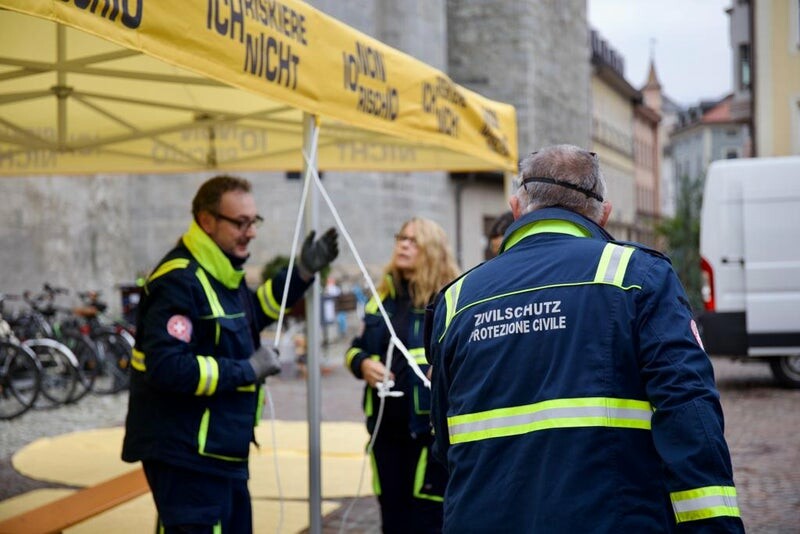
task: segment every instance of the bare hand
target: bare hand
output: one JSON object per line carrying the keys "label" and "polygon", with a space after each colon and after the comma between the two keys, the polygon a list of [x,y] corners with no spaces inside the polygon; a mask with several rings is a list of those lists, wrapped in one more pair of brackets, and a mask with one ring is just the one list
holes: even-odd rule
{"label": "bare hand", "polygon": [[[364,378],[371,387],[376,388],[377,383],[384,381],[384,376],[386,372],[386,367],[379,361],[368,359],[364,359],[361,364],[361,371]],[[388,378],[394,380],[394,374],[390,372]]]}

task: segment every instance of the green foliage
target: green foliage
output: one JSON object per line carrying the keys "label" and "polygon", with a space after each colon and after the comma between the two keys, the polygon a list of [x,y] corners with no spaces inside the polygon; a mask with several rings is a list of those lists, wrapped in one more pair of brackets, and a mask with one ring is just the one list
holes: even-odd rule
{"label": "green foliage", "polygon": [[261,282],[263,283],[276,275],[289,264],[289,256],[277,255],[264,265],[261,272]]}
{"label": "green foliage", "polygon": [[702,309],[700,259],[699,246],[700,212],[702,201],[702,191],[704,179],[692,179],[687,176],[683,176],[679,179],[676,203],[676,213],[673,218],[665,219],[656,227],[656,231],[666,238],[668,251],[675,270],[686,290],[692,309],[696,312]]}

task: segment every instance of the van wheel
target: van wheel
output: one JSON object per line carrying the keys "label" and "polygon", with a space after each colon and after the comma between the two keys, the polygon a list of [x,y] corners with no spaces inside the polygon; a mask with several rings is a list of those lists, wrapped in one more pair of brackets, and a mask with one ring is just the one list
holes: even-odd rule
{"label": "van wheel", "polygon": [[783,356],[770,359],[770,364],[773,375],[778,382],[785,387],[796,388],[800,388],[800,356]]}

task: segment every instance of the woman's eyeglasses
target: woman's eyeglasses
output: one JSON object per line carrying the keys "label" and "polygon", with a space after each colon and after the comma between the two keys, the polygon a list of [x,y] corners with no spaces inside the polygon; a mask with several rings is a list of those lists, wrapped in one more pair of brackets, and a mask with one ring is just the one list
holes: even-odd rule
{"label": "woman's eyeglasses", "polygon": [[410,245],[417,245],[417,242],[415,237],[414,236],[410,236],[399,233],[394,235],[394,238],[396,243],[400,243],[404,241],[408,241]]}

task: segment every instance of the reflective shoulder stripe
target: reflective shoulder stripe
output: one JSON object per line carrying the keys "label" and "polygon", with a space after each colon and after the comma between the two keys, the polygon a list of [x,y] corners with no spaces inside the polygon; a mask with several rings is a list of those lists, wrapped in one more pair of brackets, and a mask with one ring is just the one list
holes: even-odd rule
{"label": "reflective shoulder stripe", "polygon": [[738,505],[736,488],[732,486],[709,486],[695,489],[671,493],[670,496],[675,514],[677,523],[723,516],[740,517],[740,511]]}
{"label": "reflective shoulder stripe", "polygon": [[470,414],[465,414],[448,417],[448,426],[451,444],[469,442],[502,437],[521,435],[536,431],[560,428],[591,427],[611,427],[650,430],[651,426],[652,407],[648,401],[599,397],[556,399],[526,405],[502,408]]}
{"label": "reflective shoulder stripe", "polygon": [[213,289],[207,276],[202,268],[198,267],[195,273],[196,276],[200,282],[210,306],[213,317],[221,317],[225,315],[225,313],[219,301],[217,294]]}
{"label": "reflective shoulder stripe", "polygon": [[144,372],[146,371],[145,358],[145,354],[142,352],[134,348],[132,351],[131,366],[138,371]]}
{"label": "reflective shoulder stripe", "polygon": [[427,493],[423,493],[425,478],[428,462],[428,449],[423,447],[416,467],[413,491],[413,496],[416,498],[429,500],[437,502],[443,502],[443,496]]}
{"label": "reflective shoulder stripe", "polygon": [[448,288],[445,293],[446,315],[445,320],[444,331],[447,330],[451,321],[455,315],[457,310],[458,299],[463,282],[466,277],[465,275]]}
{"label": "reflective shoulder stripe", "polygon": [[[280,311],[280,303],[275,298],[273,290],[272,279],[269,279],[257,289],[257,295],[263,312],[272,319],[278,319]],[[288,313],[289,309],[286,310]]]}
{"label": "reflective shoulder stripe", "polygon": [[199,371],[199,376],[198,383],[195,394],[199,396],[203,395],[208,396],[213,395],[216,391],[219,378],[219,369],[217,361],[213,357],[196,355]]}
{"label": "reflective shoulder stripe", "polygon": [[177,258],[165,262],[158,267],[150,276],[147,282],[151,282],[157,278],[173,270],[178,269],[183,269],[189,266],[190,260],[183,258]]}
{"label": "reflective shoulder stripe", "polygon": [[345,359],[345,367],[350,368],[352,361],[355,357],[357,355],[362,352],[361,348],[353,347],[346,352]]}
{"label": "reflective shoulder stripe", "polygon": [[634,247],[623,246],[612,243],[607,243],[601,255],[595,276],[594,282],[612,284],[621,287],[630,258],[635,250]]}
{"label": "reflective shoulder stripe", "polygon": [[[374,315],[379,313],[378,304],[373,295],[369,300],[365,306],[365,313],[369,314]],[[377,295],[381,301],[386,297],[386,292],[382,292]]]}
{"label": "reflective shoulder stripe", "polygon": [[409,353],[417,364],[428,364],[428,362],[425,353],[425,349],[421,347],[419,348],[409,349]]}

